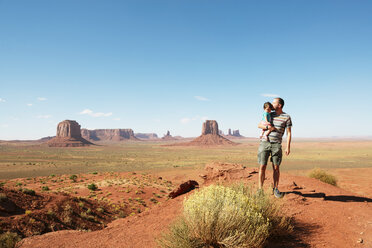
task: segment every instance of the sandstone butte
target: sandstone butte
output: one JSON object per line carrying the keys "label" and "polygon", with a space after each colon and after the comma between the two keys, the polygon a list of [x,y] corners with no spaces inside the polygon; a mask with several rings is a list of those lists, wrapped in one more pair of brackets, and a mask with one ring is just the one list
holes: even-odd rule
{"label": "sandstone butte", "polygon": [[80,126],[77,121],[71,120],[66,120],[61,122],[60,122],[57,127],[57,132],[56,137],[48,141],[47,144],[51,147],[78,147],[90,145],[94,144],[90,142],[85,139],[81,136],[81,131]]}

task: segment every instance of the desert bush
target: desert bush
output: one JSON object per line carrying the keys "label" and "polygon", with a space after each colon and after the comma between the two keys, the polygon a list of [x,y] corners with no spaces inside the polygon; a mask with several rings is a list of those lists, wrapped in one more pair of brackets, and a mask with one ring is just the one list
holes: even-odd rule
{"label": "desert bush", "polygon": [[89,190],[90,190],[94,191],[98,189],[98,186],[96,184],[92,183],[93,184],[90,184],[87,186]]}
{"label": "desert bush", "polygon": [[280,207],[267,195],[263,195],[257,196],[251,193],[250,189],[243,185],[237,185],[229,187],[218,185],[212,185],[196,192],[188,198],[184,200],[184,208],[182,216],[171,226],[169,232],[164,234],[158,241],[160,246],[165,248],[206,247],[262,247],[269,238],[280,235],[287,234],[292,230],[289,218],[280,216],[279,213]]}
{"label": "desert bush", "polygon": [[336,186],[337,185],[337,181],[336,177],[330,174],[325,171],[318,168],[316,168],[311,171],[310,172],[308,175],[310,178],[314,178],[326,183]]}
{"label": "desert bush", "polygon": [[50,190],[48,186],[42,186],[42,191],[49,191]]}
{"label": "desert bush", "polygon": [[15,247],[16,243],[21,240],[21,238],[17,233],[7,232],[6,233],[0,234],[0,248],[11,248]]}
{"label": "desert bush", "polygon": [[72,175],[68,178],[70,179],[74,182],[78,181],[77,180],[77,175]]}
{"label": "desert bush", "polygon": [[23,188],[22,191],[23,193],[34,196],[35,195],[35,191],[31,189]]}

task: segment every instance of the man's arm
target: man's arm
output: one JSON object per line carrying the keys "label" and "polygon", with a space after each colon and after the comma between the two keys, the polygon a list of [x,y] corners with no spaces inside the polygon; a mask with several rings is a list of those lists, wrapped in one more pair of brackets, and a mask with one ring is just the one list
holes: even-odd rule
{"label": "man's arm", "polygon": [[258,125],[258,128],[264,130],[268,130],[272,131],[276,130],[275,127],[271,126],[268,126],[262,125],[261,121]]}
{"label": "man's arm", "polygon": [[287,130],[287,145],[286,150],[285,152],[287,156],[290,154],[291,137],[291,127],[288,127]]}

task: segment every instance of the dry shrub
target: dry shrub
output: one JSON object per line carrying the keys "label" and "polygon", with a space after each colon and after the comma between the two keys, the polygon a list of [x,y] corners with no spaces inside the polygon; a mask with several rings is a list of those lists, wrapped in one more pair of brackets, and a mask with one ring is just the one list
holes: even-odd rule
{"label": "dry shrub", "polygon": [[223,247],[235,248],[242,247],[262,247],[269,238],[280,235],[287,234],[292,230],[289,219],[279,215],[279,206],[267,195],[254,195],[248,187],[241,184],[230,187],[219,185],[212,185],[197,191],[188,198],[184,200],[184,208],[183,215],[170,228],[169,232],[164,234],[159,241],[159,245],[164,248],[181,248]]}
{"label": "dry shrub", "polygon": [[337,181],[336,177],[330,174],[329,174],[325,171],[318,168],[316,168],[312,170],[308,175],[310,178],[314,178],[326,183],[330,184],[334,186],[337,186]]}
{"label": "dry shrub", "polygon": [[7,232],[5,233],[0,234],[0,248],[11,248],[15,247],[16,243],[21,240],[21,238],[17,233]]}

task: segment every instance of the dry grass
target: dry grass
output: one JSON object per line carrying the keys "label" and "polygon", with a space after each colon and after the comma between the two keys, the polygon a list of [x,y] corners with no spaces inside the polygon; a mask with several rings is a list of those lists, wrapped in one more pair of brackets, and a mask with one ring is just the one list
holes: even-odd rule
{"label": "dry grass", "polygon": [[196,192],[184,201],[184,209],[182,217],[170,227],[169,233],[164,233],[158,244],[163,248],[206,247],[263,247],[267,240],[272,237],[287,234],[292,231],[292,227],[288,218],[279,215],[280,207],[267,195],[262,195],[258,196],[252,193],[248,187],[243,185],[237,185],[230,187],[219,185],[212,185]]}
{"label": "dry grass", "polygon": [[21,240],[21,237],[16,233],[9,232],[5,232],[5,233],[0,234],[0,248],[11,248],[15,247],[16,243]]}
{"label": "dry grass", "polygon": [[318,168],[316,168],[312,170],[308,175],[310,178],[314,178],[326,183],[336,186],[337,186],[337,181],[336,177],[330,174],[325,171]]}

